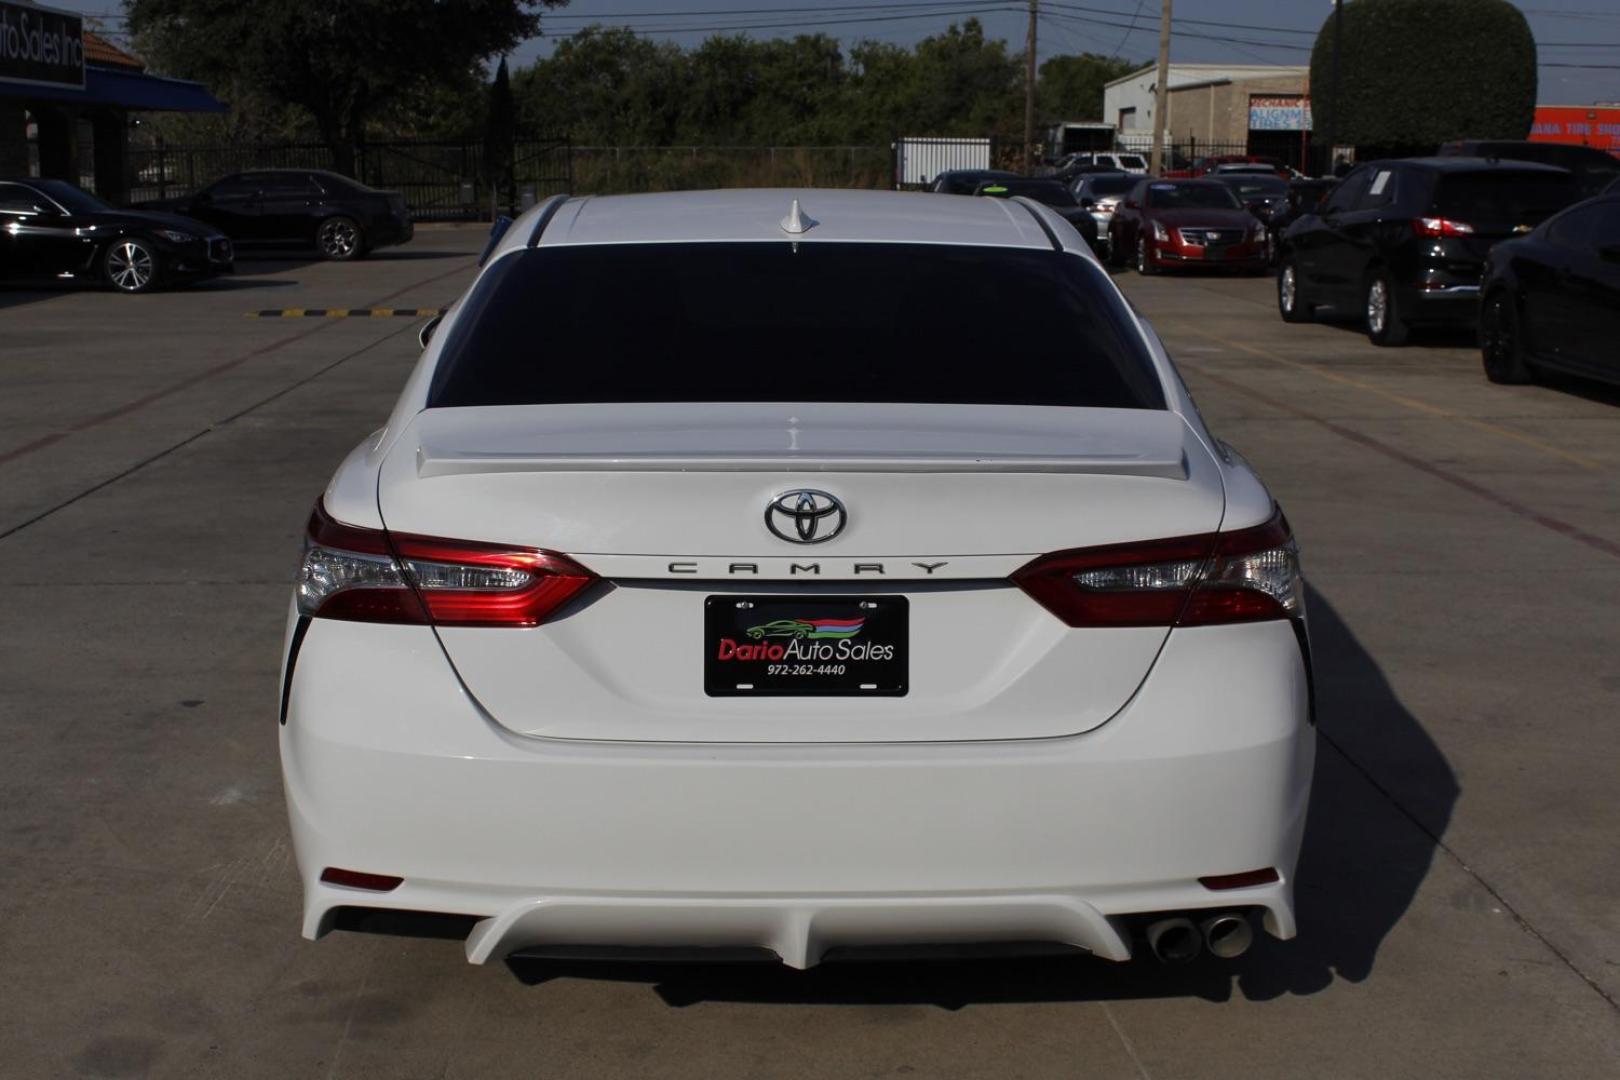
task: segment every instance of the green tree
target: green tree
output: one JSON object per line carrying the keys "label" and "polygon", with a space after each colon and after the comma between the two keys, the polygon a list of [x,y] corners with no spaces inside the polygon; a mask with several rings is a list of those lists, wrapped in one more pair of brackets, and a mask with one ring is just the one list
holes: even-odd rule
{"label": "green tree", "polygon": [[1329,91],[1334,20],[1330,14],[1318,36],[1311,59],[1313,126],[1319,138],[1331,129],[1340,143],[1357,145],[1364,153],[1399,154],[1431,152],[1439,143],[1460,137],[1524,139],[1533,120],[1537,89],[1535,40],[1522,13],[1506,0],[1352,0],[1344,5],[1338,102]]}
{"label": "green tree", "polygon": [[981,23],[971,18],[960,27],[952,25],[944,33],[921,40],[915,50],[911,74],[902,103],[903,119],[913,132],[947,136],[976,136],[1021,130],[1022,122],[1022,65],[1020,56],[1010,54],[1002,40],[986,40]]}
{"label": "green tree", "polygon": [[1142,66],[1139,62],[1122,60],[1091,53],[1053,56],[1039,66],[1036,88],[1037,110],[1047,122],[1068,121],[1091,121],[1107,119],[1102,116],[1104,88],[1107,83],[1137,70]]}
{"label": "green tree", "polygon": [[672,143],[683,106],[683,55],[676,45],[651,41],[625,29],[605,29],[594,26],[561,41],[552,55],[519,72],[513,79],[520,120],[527,131],[566,132],[578,145],[659,145]]}
{"label": "green tree", "polygon": [[129,22],[141,49],[159,70],[222,87],[235,86],[305,112],[341,171],[353,173],[355,145],[363,140],[369,123],[407,99],[434,86],[461,81],[489,59],[537,33],[541,6],[559,6],[564,0],[258,0],[126,0]]}
{"label": "green tree", "polygon": [[514,145],[517,129],[516,106],[510,83],[508,66],[503,56],[490,87],[484,133],[484,159],[485,173],[491,182],[507,190],[510,200]]}

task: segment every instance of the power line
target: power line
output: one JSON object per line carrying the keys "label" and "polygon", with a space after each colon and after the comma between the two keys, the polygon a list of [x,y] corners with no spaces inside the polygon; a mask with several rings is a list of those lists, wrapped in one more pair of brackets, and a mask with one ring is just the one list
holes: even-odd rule
{"label": "power line", "polygon": [[1111,55],[1111,59],[1118,60],[1127,40],[1136,29],[1136,21],[1146,0],[1137,0],[1136,6],[1130,18],[1131,28],[1124,32]]}
{"label": "power line", "polygon": [[984,0],[908,0],[908,2],[793,6],[781,6],[765,8],[739,8],[674,11],[668,10],[583,13],[548,12],[541,15],[542,21],[595,21],[624,18],[657,18],[762,15],[777,15],[801,13],[852,11],[870,12],[914,8],[948,8],[980,5]]}
{"label": "power line", "polygon": [[[1011,13],[1020,9],[1006,0],[986,6],[919,13],[859,16],[832,19],[818,18],[798,19],[780,22],[729,23],[708,25],[636,26],[628,24],[594,23],[639,34],[670,34],[770,29],[810,29],[828,26],[867,24],[947,17],[957,18],[963,15]],[[549,33],[542,26],[539,37],[556,38],[577,36],[592,27],[565,30],[561,33]],[[987,0],[975,0],[982,5]]]}

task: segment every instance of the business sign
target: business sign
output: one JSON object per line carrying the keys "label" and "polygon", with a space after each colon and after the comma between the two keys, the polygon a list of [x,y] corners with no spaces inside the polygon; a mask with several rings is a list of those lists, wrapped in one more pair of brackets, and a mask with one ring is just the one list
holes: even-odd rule
{"label": "business sign", "polygon": [[0,1],[0,82],[83,88],[85,79],[84,52],[82,38],[82,19],[77,15],[52,9]]}
{"label": "business sign", "polygon": [[1590,146],[1620,155],[1620,106],[1537,106],[1533,125],[1529,136],[1531,141]]}
{"label": "business sign", "polygon": [[1270,131],[1309,131],[1312,126],[1311,108],[1301,95],[1251,95],[1249,101],[1249,130]]}

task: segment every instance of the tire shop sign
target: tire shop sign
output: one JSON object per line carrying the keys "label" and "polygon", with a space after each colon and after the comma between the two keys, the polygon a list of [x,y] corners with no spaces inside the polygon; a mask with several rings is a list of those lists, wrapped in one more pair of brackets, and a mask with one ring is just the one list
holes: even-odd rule
{"label": "tire shop sign", "polygon": [[1251,95],[1249,101],[1249,126],[1250,130],[1273,131],[1311,131],[1312,121],[1310,105],[1301,95]]}
{"label": "tire shop sign", "polygon": [[84,52],[82,38],[82,19],[72,13],[0,0],[0,82],[83,88],[85,79]]}

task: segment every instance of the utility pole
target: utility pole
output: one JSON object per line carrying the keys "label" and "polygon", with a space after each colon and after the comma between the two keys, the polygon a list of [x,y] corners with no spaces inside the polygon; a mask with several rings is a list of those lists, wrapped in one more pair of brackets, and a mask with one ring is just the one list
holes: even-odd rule
{"label": "utility pole", "polygon": [[1038,12],[1038,0],[1028,0],[1028,24],[1026,40],[1026,51],[1024,101],[1024,156],[1026,173],[1033,173],[1035,162],[1034,99],[1037,68],[1036,59]]}
{"label": "utility pole", "polygon": [[1325,134],[1326,146],[1326,168],[1323,175],[1332,175],[1335,164],[1334,157],[1341,102],[1340,89],[1340,57],[1343,26],[1342,19],[1343,9],[1342,0],[1334,0],[1334,23],[1330,56],[1329,107]]}
{"label": "utility pole", "polygon": [[1172,19],[1172,0],[1161,0],[1161,21],[1156,86],[1156,96],[1152,146],[1150,156],[1150,175],[1161,175],[1164,161],[1163,144],[1167,121],[1169,62]]}

